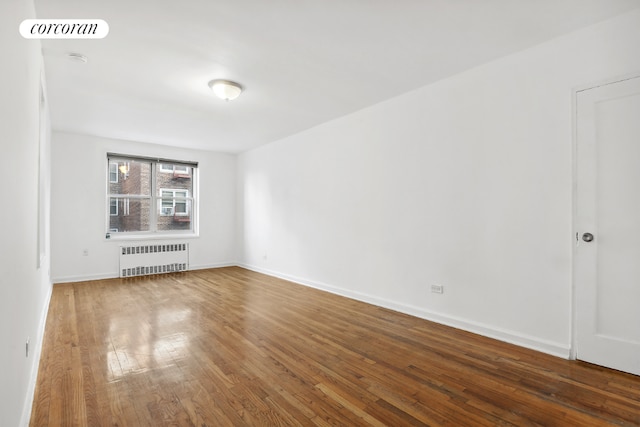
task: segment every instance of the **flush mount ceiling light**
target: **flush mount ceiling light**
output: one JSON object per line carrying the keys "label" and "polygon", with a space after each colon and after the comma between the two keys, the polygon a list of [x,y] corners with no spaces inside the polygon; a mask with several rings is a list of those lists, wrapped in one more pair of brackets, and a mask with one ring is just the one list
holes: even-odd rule
{"label": "flush mount ceiling light", "polygon": [[222,99],[227,101],[232,100],[236,98],[240,95],[243,90],[241,85],[233,81],[217,79],[218,80],[213,80],[208,83],[209,86],[216,96]]}

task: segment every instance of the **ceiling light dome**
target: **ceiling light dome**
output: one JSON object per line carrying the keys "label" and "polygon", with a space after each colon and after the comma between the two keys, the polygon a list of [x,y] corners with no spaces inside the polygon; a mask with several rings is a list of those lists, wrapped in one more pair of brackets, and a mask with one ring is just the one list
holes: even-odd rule
{"label": "ceiling light dome", "polygon": [[241,85],[233,81],[217,79],[218,80],[213,80],[208,83],[209,86],[215,95],[221,99],[228,101],[236,98],[240,95],[243,90]]}

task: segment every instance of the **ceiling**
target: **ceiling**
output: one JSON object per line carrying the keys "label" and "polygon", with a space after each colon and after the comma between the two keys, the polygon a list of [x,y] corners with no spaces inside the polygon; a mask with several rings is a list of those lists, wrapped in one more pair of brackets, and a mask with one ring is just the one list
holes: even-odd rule
{"label": "ceiling", "polygon": [[[640,0],[226,0],[35,0],[37,18],[89,18],[106,20],[111,30],[106,38],[98,40],[42,40],[48,96],[53,127],[57,130],[182,147],[237,153],[269,143],[487,62],[639,7]],[[235,101],[225,102],[214,97],[206,83],[215,78],[236,80],[247,90]],[[77,52],[88,56],[87,64],[69,60],[66,53]]]}

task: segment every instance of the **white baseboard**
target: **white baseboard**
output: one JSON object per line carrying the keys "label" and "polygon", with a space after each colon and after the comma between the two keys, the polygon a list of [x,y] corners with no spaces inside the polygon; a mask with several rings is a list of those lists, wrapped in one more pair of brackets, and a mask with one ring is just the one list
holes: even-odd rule
{"label": "white baseboard", "polygon": [[326,284],[305,279],[247,264],[238,264],[240,267],[286,280],[299,284],[350,298],[410,315],[470,332],[555,356],[566,359],[570,358],[570,346],[542,339],[517,332],[495,327],[466,319],[435,312],[410,305],[380,298],[372,295],[348,290]]}
{"label": "white baseboard", "polygon": [[[119,278],[119,272],[115,272],[95,274],[53,277],[52,280],[53,284],[64,283],[80,282],[87,281],[98,280],[115,278]],[[199,270],[204,269],[237,266],[237,262],[228,261],[219,263],[196,265],[190,265],[188,270]]]}
{"label": "white baseboard", "polygon": [[189,270],[199,270],[217,268],[229,267],[238,266],[238,262],[221,262],[219,263],[210,264],[196,265],[191,265],[189,266]]}
{"label": "white baseboard", "polygon": [[52,286],[50,283],[48,287],[48,292],[46,296],[45,301],[41,310],[40,319],[36,337],[30,344],[30,352],[31,364],[30,371],[31,373],[27,389],[26,398],[23,408],[20,425],[24,427],[29,427],[30,421],[38,375],[43,342],[46,323],[52,292]]}
{"label": "white baseboard", "polygon": [[114,272],[110,273],[105,273],[86,275],[63,276],[51,278],[54,284],[62,283],[81,282],[86,281],[107,279],[119,277],[118,272]]}

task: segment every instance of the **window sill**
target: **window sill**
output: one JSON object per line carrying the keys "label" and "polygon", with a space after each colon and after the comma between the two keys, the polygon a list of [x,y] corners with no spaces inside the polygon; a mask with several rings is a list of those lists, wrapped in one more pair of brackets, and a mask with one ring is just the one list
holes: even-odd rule
{"label": "window sill", "polygon": [[109,238],[105,237],[104,240],[107,241],[142,241],[165,240],[188,239],[194,239],[199,238],[199,233],[180,234],[174,233],[169,233],[161,234],[163,233],[143,234],[135,234],[117,235],[112,233]]}

